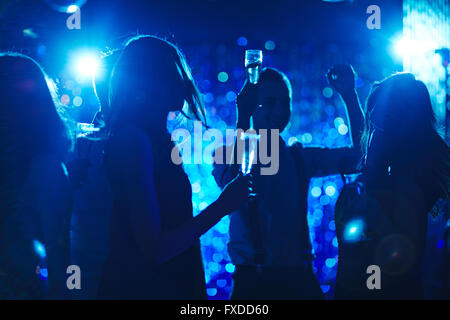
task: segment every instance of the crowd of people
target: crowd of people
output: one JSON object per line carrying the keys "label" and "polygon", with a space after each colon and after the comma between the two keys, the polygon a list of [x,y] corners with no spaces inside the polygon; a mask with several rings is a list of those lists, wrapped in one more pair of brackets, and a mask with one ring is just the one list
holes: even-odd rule
{"label": "crowd of people", "polygon": [[[340,173],[345,183],[336,205],[335,216],[339,253],[335,299],[423,299],[421,272],[425,246],[427,217],[439,199],[448,199],[450,169],[449,148],[436,131],[429,93],[423,83],[408,73],[395,74],[373,85],[365,107],[361,106],[355,87],[355,72],[350,65],[335,65],[327,75],[329,83],[345,102],[351,135],[351,146],[337,149],[305,147],[299,142],[288,145],[278,136],[279,152],[280,168],[275,175],[242,174],[237,164],[217,164],[214,169],[214,176],[222,192],[218,199],[193,217],[191,185],[182,167],[173,163],[171,155],[175,147],[167,128],[167,115],[177,111],[189,121],[199,121],[208,126],[202,96],[191,74],[187,61],[179,49],[168,41],[152,36],[139,36],[131,38],[124,47],[104,59],[109,80],[95,86],[101,108],[93,122],[96,129],[91,135],[75,139],[58,112],[59,104],[51,81],[35,61],[21,54],[5,53],[0,55],[0,67],[2,174],[0,202],[0,299],[21,299],[70,298],[72,293],[66,286],[66,268],[72,263],[70,225],[73,207],[91,214],[78,227],[95,222],[99,207],[108,218],[109,238],[105,261],[98,259],[90,281],[98,283],[97,297],[101,299],[205,299],[206,292],[199,238],[225,216],[230,215],[230,237],[228,251],[235,268],[232,299],[322,299],[323,295],[313,271],[310,238],[306,219],[309,182],[314,177]],[[282,132],[289,124],[292,107],[292,87],[286,75],[274,68],[264,68],[257,84],[246,82],[236,98],[237,128],[276,129]],[[383,288],[374,290],[367,286],[367,267],[373,265],[380,266]],[[79,188],[84,184],[91,184],[102,195],[97,199],[88,198]],[[85,173],[90,159],[98,170],[97,180],[87,181]],[[88,239],[77,239],[77,251],[91,251]],[[345,174],[359,172],[356,182],[346,182]],[[42,281],[38,271],[48,268],[48,281]]]}

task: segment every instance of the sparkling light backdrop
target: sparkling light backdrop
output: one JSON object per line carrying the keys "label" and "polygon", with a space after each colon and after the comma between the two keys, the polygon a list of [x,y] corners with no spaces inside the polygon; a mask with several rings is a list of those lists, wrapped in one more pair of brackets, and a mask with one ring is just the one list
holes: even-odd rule
{"label": "sparkling light backdrop", "polygon": [[403,55],[403,60],[404,70],[414,73],[420,80],[424,81],[430,92],[435,113],[440,124],[444,126],[445,104],[445,89],[444,85],[445,77],[445,71],[441,64],[441,60],[439,55],[435,53],[435,49],[446,48],[450,48],[450,6],[448,0],[426,0],[420,1],[408,0],[404,0],[403,11],[403,36],[407,47]]}

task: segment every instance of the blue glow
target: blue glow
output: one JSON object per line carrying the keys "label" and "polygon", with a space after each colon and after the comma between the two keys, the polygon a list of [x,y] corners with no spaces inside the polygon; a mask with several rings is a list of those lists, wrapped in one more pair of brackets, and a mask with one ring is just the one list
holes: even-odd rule
{"label": "blue glow", "polygon": [[333,96],[333,92],[332,88],[328,87],[325,87],[322,91],[323,96],[326,98],[331,98]]}
{"label": "blue glow", "polygon": [[354,220],[349,221],[345,227],[343,237],[345,241],[350,242],[355,242],[361,240],[363,237],[364,228],[364,224],[362,220],[358,219]]}
{"label": "blue glow", "polygon": [[222,239],[223,238],[215,237],[214,236],[212,243],[214,247],[218,250],[223,250],[225,247],[225,245]]}
{"label": "blue glow", "polygon": [[214,253],[213,255],[213,259],[214,261],[219,263],[220,262],[223,260],[223,255],[220,253]]}
{"label": "blue glow", "polygon": [[317,220],[321,220],[323,217],[323,211],[320,209],[315,209],[313,213],[313,218]]}
{"label": "blue glow", "polygon": [[64,175],[67,177],[69,177],[69,173],[67,168],[64,163],[61,163],[61,164],[63,171]]}
{"label": "blue glow", "polygon": [[336,230],[335,225],[335,221],[333,220],[331,221],[330,221],[328,225],[329,229],[334,231]]}
{"label": "blue glow", "polygon": [[326,259],[325,263],[328,268],[333,268],[331,267],[335,266],[336,262],[336,259],[330,258],[328,259]]}
{"label": "blue glow", "polygon": [[333,246],[337,248],[338,246],[338,241],[337,237],[334,237],[332,243]]}
{"label": "blue glow", "polygon": [[215,288],[207,288],[207,295],[210,296],[216,296],[217,292],[217,289]]}
{"label": "blue glow", "polygon": [[220,82],[224,82],[223,83],[228,81],[229,77],[227,73],[225,72],[220,72],[217,77]]}
{"label": "blue glow", "polygon": [[338,117],[334,119],[334,125],[336,129],[338,129],[340,125],[344,124],[344,120],[340,117]]}
{"label": "blue glow", "polygon": [[82,105],[83,101],[81,97],[80,96],[76,96],[75,98],[74,96],[73,102],[72,102],[75,107],[80,107]]}
{"label": "blue glow", "polygon": [[198,206],[199,210],[204,210],[208,205],[209,204],[205,202],[201,202]]}
{"label": "blue glow", "polygon": [[209,261],[208,267],[215,272],[219,272],[220,268],[220,265],[216,262],[212,262],[214,261],[210,262]]}
{"label": "blue glow", "polygon": [[227,221],[221,220],[216,226],[217,231],[221,233],[222,234],[228,234],[229,228],[229,221]]}
{"label": "blue glow", "polygon": [[298,141],[297,137],[293,136],[295,137],[290,137],[288,141],[288,145],[291,146],[295,143],[298,142]]}
{"label": "blue glow", "polygon": [[248,42],[247,38],[246,38],[242,36],[238,38],[237,43],[240,46],[247,46]]}
{"label": "blue glow", "polygon": [[320,187],[313,187],[311,190],[311,195],[314,197],[319,197],[322,193],[322,191]]}
{"label": "blue glow", "polygon": [[333,185],[329,185],[325,188],[325,192],[328,196],[333,197],[336,193],[336,189]]}
{"label": "blue glow", "polygon": [[249,156],[249,162],[247,170],[245,174],[249,174],[251,171],[253,165],[254,157],[254,149],[252,149]]}
{"label": "blue glow", "polygon": [[203,96],[205,103],[212,103],[214,100],[214,95],[211,93],[209,92],[203,95]]}
{"label": "blue glow", "polygon": [[39,271],[39,275],[40,279],[45,280],[48,278],[48,269],[46,268],[41,268]]}
{"label": "blue glow", "polygon": [[223,279],[219,279],[218,281],[217,279],[217,283],[216,281],[218,287],[223,288],[227,285],[227,280]]}
{"label": "blue glow", "polygon": [[276,45],[274,41],[270,40],[269,40],[265,42],[265,49],[271,51],[275,49],[276,47]]}
{"label": "blue glow", "polygon": [[41,259],[46,257],[46,250],[44,245],[38,240],[33,240],[33,246],[35,251]]}
{"label": "blue glow", "polygon": [[320,286],[322,291],[322,292],[327,293],[330,289],[331,288],[330,285],[322,285]]}
{"label": "blue glow", "polygon": [[339,134],[344,135],[346,135],[348,133],[348,129],[347,125],[343,124],[341,124],[340,126],[339,124],[338,130]]}
{"label": "blue glow", "polygon": [[229,91],[228,93],[227,91],[226,98],[229,102],[230,102],[234,103],[236,100],[236,93],[233,91]]}
{"label": "blue glow", "polygon": [[226,263],[225,270],[229,273],[234,273],[235,271],[235,267],[232,263],[228,263],[227,265]]}
{"label": "blue glow", "polygon": [[310,133],[307,133],[303,134],[302,138],[302,142],[306,144],[307,144],[311,143],[313,138],[311,134]]}
{"label": "blue glow", "polygon": [[78,9],[79,11],[79,7],[76,5],[73,4],[67,7],[67,13],[75,13]]}
{"label": "blue glow", "polygon": [[91,80],[97,72],[99,64],[99,57],[95,53],[91,52],[81,52],[83,53],[78,53],[74,56],[76,57],[74,62],[75,72],[78,76],[78,80]]}
{"label": "blue glow", "polygon": [[40,58],[41,57],[45,55],[47,51],[47,47],[44,45],[40,45],[37,50],[37,54]]}
{"label": "blue glow", "polygon": [[422,34],[418,37],[416,33],[415,35],[409,36],[404,35],[394,38],[394,53],[398,58],[403,59],[411,57],[422,56],[432,52],[438,47],[432,40],[424,34]]}
{"label": "blue glow", "polygon": [[327,195],[323,195],[319,198],[321,199],[319,200],[321,205],[324,206],[329,205],[330,203],[330,197],[327,196]]}
{"label": "blue glow", "polygon": [[196,182],[192,184],[192,192],[195,193],[199,193],[201,189],[201,187],[199,183],[200,182]]}

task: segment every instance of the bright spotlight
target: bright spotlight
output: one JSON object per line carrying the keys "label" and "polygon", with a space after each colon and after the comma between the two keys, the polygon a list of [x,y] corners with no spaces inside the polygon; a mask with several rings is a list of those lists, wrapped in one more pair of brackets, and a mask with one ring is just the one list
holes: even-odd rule
{"label": "bright spotlight", "polygon": [[93,56],[85,55],[87,56],[82,56],[77,62],[76,66],[77,72],[82,78],[93,77],[98,69],[99,59]]}
{"label": "bright spotlight", "polygon": [[78,9],[79,11],[79,7],[77,5],[73,4],[67,7],[67,13],[75,13]]}
{"label": "bright spotlight", "polygon": [[393,42],[393,49],[394,53],[398,58],[403,59],[410,57],[414,57],[425,56],[433,52],[434,52],[435,46],[433,42],[422,37],[421,38],[415,37],[416,38],[405,36],[397,36]]}
{"label": "bright spotlight", "polygon": [[411,40],[404,38],[400,38],[395,44],[395,52],[399,57],[403,57],[415,49],[414,46],[414,42]]}

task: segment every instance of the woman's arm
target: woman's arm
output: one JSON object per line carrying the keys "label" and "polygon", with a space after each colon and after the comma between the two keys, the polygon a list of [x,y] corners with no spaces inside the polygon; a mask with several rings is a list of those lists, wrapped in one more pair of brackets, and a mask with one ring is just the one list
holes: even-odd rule
{"label": "woman's arm", "polygon": [[352,66],[351,65],[339,64],[330,69],[327,75],[328,82],[341,97],[342,101],[344,102],[346,115],[349,120],[349,131],[351,134],[351,139],[352,147],[360,151],[360,141],[364,120],[364,111],[360,104],[358,95],[356,90],[355,81],[356,76]]}
{"label": "woman's arm", "polygon": [[355,74],[353,68],[349,65],[336,65],[327,73],[327,77],[330,84],[341,97],[345,105],[345,111],[349,121],[348,125],[351,141],[351,147],[336,148],[332,149],[319,147],[307,148],[303,148],[303,153],[308,176],[322,176],[340,173],[349,173],[354,172],[361,157],[360,139],[364,121],[364,112],[360,104],[355,85]]}
{"label": "woman's arm", "polygon": [[147,257],[149,261],[157,265],[164,263],[188,248],[204,233],[213,226],[224,216],[245,202],[248,197],[249,182],[247,177],[241,177],[232,181],[217,200],[197,216],[192,218],[176,229],[165,231],[161,230],[160,214],[154,181],[152,148],[148,136],[138,129],[132,129],[116,141],[117,142],[111,155],[121,157],[120,168],[116,169],[122,171],[121,179],[128,204],[130,219],[134,236],[143,254]]}

